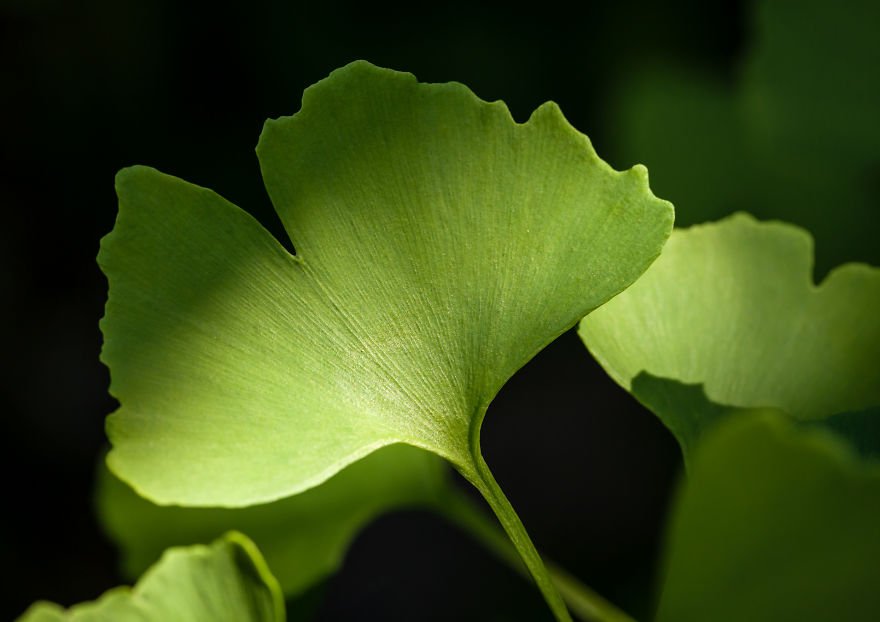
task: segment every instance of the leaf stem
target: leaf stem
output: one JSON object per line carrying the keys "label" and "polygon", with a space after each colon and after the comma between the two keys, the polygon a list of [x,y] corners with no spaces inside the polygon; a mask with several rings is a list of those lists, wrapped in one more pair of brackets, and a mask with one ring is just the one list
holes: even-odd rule
{"label": "leaf stem", "polygon": [[549,574],[522,523],[509,501],[504,494],[478,450],[474,454],[475,473],[469,473],[465,471],[461,472],[481,493],[493,511],[518,552],[521,558],[558,622],[572,622],[572,619],[560,594]]}
{"label": "leaf stem", "polygon": [[[531,576],[520,555],[505,533],[499,529],[497,523],[490,518],[469,498],[457,489],[451,488],[438,505],[439,513],[470,535],[501,561],[526,578]],[[584,584],[550,561],[545,560],[544,564],[563,600],[576,617],[583,622],[635,622],[632,618]]]}

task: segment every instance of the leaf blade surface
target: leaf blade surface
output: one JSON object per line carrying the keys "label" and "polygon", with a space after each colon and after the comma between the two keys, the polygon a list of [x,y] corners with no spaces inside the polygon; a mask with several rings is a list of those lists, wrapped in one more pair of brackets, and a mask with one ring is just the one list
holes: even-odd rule
{"label": "leaf blade surface", "polygon": [[252,218],[214,193],[146,168],[127,169],[119,175],[120,215],[115,229],[103,242],[99,262],[110,280],[103,358],[111,370],[112,390],[123,406],[108,421],[111,468],[142,494],[161,503],[237,506],[269,501],[314,487],[348,464],[385,445],[402,442],[429,449],[474,475],[471,437],[491,399],[508,377],[547,343],[634,280],[657,255],[672,225],[672,207],[650,195],[644,169],[615,173],[595,155],[587,139],[570,127],[553,104],[540,107],[526,124],[515,124],[503,104],[482,102],[460,84],[424,85],[411,77],[357,61],[306,91],[299,114],[267,123],[257,150],[269,194],[298,251],[292,258]]}
{"label": "leaf blade surface", "polygon": [[300,494],[273,502],[244,508],[194,508],[156,505],[141,497],[102,466],[99,471],[96,495],[98,512],[103,528],[120,549],[124,574],[137,577],[169,547],[207,542],[230,530],[247,533],[264,555],[284,594],[290,597],[301,593],[340,568],[349,544],[363,527],[381,513],[404,508],[428,508],[444,497],[450,484],[446,467],[440,459],[430,453],[404,445],[394,445],[379,450],[344,469],[322,485]]}
{"label": "leaf blade surface", "polygon": [[169,549],[155,565],[150,568],[133,588],[121,587],[110,590],[95,601],[78,605],[66,610],[52,603],[35,603],[18,621],[27,622],[285,622],[284,601],[277,583],[253,543],[240,533],[230,532],[210,545],[200,545]]}
{"label": "leaf blade surface", "polygon": [[[692,440],[718,415],[715,410],[775,408],[801,420],[816,420],[842,413],[867,410],[880,403],[880,331],[880,270],[860,264],[847,264],[833,271],[821,285],[814,285],[811,277],[812,241],[805,231],[782,223],[761,223],[741,213],[719,222],[675,231],[661,257],[635,285],[583,320],[579,331],[583,341],[612,378],[655,411],[685,446],[684,433]],[[675,383],[702,384],[708,401],[692,391],[674,387]],[[664,378],[673,382],[665,393],[660,389]]]}

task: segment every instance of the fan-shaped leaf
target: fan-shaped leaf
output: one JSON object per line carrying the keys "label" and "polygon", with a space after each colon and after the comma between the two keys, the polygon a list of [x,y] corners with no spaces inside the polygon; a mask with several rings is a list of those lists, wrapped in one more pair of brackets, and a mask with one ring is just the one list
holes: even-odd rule
{"label": "fan-shaped leaf", "polygon": [[299,114],[267,123],[257,148],[267,190],[298,254],[292,257],[251,217],[212,192],[144,167],[126,169],[116,178],[121,210],[114,231],[103,240],[99,262],[110,280],[103,353],[121,409],[108,420],[110,468],[144,495],[161,503],[243,506],[300,493],[382,446],[401,442],[427,449],[449,460],[483,492],[534,572],[544,573],[534,549],[479,453],[479,430],[486,407],[506,380],[546,344],[636,279],[659,253],[672,225],[672,207],[651,195],[643,167],[617,174],[596,156],[587,138],[572,129],[553,103],[538,108],[526,124],[516,124],[502,103],[483,103],[461,84],[422,85],[409,76],[357,61],[306,91]]}
{"label": "fan-shaped leaf", "polygon": [[77,605],[67,610],[48,602],[35,603],[18,621],[20,622],[283,622],[285,618],[284,602],[279,588],[254,544],[240,533],[231,532],[209,546],[198,545],[167,550],[159,562],[147,571],[134,588],[121,587],[108,591],[96,601]]}
{"label": "fan-shaped leaf", "polygon": [[[799,419],[816,419],[839,413],[864,410],[880,403],[880,270],[852,263],[833,271],[819,287],[811,281],[811,238],[801,229],[778,223],[759,223],[744,214],[717,223],[674,232],[660,259],[636,284],[582,321],[579,333],[595,357],[618,383],[656,411],[684,445],[725,407],[779,409]],[[656,378],[703,385],[712,408],[678,386],[660,390]],[[643,372],[656,380],[633,381]]]}
{"label": "fan-shaped leaf", "polygon": [[267,122],[258,150],[268,191],[298,252],[293,258],[248,215],[213,193],[143,167],[124,170],[117,179],[121,210],[115,229],[104,239],[99,260],[110,281],[103,356],[112,371],[112,391],[123,405],[108,421],[111,468],[146,495],[163,503],[243,505],[270,500],[305,490],[376,448],[399,441],[427,448],[472,472],[471,438],[486,406],[506,379],[543,346],[634,280],[658,254],[671,226],[672,208],[650,195],[643,168],[617,174],[595,156],[587,139],[572,129],[552,103],[539,108],[527,124],[516,125],[502,104],[485,104],[459,84],[420,85],[410,76],[356,62],[308,90],[297,116]]}

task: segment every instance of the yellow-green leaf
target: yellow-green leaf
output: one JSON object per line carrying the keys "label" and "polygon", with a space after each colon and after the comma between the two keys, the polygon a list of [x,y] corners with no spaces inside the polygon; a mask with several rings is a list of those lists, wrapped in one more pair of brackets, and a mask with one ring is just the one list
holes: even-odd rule
{"label": "yellow-green leaf", "polygon": [[254,544],[240,533],[230,532],[210,545],[198,545],[167,550],[159,562],[150,568],[133,588],[121,587],[110,590],[93,602],[79,604],[67,610],[53,603],[37,602],[20,618],[18,622],[285,622],[284,601],[278,586]]}

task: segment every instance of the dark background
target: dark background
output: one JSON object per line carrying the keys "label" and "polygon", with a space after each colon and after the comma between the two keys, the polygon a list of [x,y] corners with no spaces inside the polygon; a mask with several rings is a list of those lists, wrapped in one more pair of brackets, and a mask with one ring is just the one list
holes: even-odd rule
{"label": "dark background", "polygon": [[[520,121],[544,100],[556,100],[573,125],[590,136],[600,156],[615,152],[616,128],[605,113],[610,94],[629,73],[659,59],[696,63],[725,82],[736,75],[738,55],[747,42],[746,9],[741,3],[586,2],[564,10],[545,3],[519,9],[452,2],[428,8],[389,9],[365,3],[324,1],[305,5],[267,0],[239,3],[129,2],[118,0],[26,0],[0,3],[0,207],[0,314],[5,354],[2,390],[4,475],[2,619],[11,619],[40,597],[67,605],[94,597],[122,580],[115,570],[115,553],[95,522],[90,495],[95,464],[104,444],[103,417],[115,407],[107,392],[108,372],[98,361],[101,338],[98,328],[107,285],[95,262],[100,238],[112,228],[116,210],[112,176],[123,166],[142,162],[214,190],[251,212],[278,236],[281,229],[265,195],[253,150],[264,119],[296,112],[303,89],[354,58],[414,73],[421,81],[461,81],[486,100],[504,99]],[[635,615],[650,615],[655,564],[665,512],[679,467],[678,448],[660,424],[606,377],[570,332],[515,376],[490,409],[482,435],[485,457],[541,550]],[[537,592],[453,528],[422,512],[399,512],[378,520],[355,540],[342,571],[305,598],[321,620],[541,620],[549,616]],[[609,159],[616,169],[636,163]]]}

